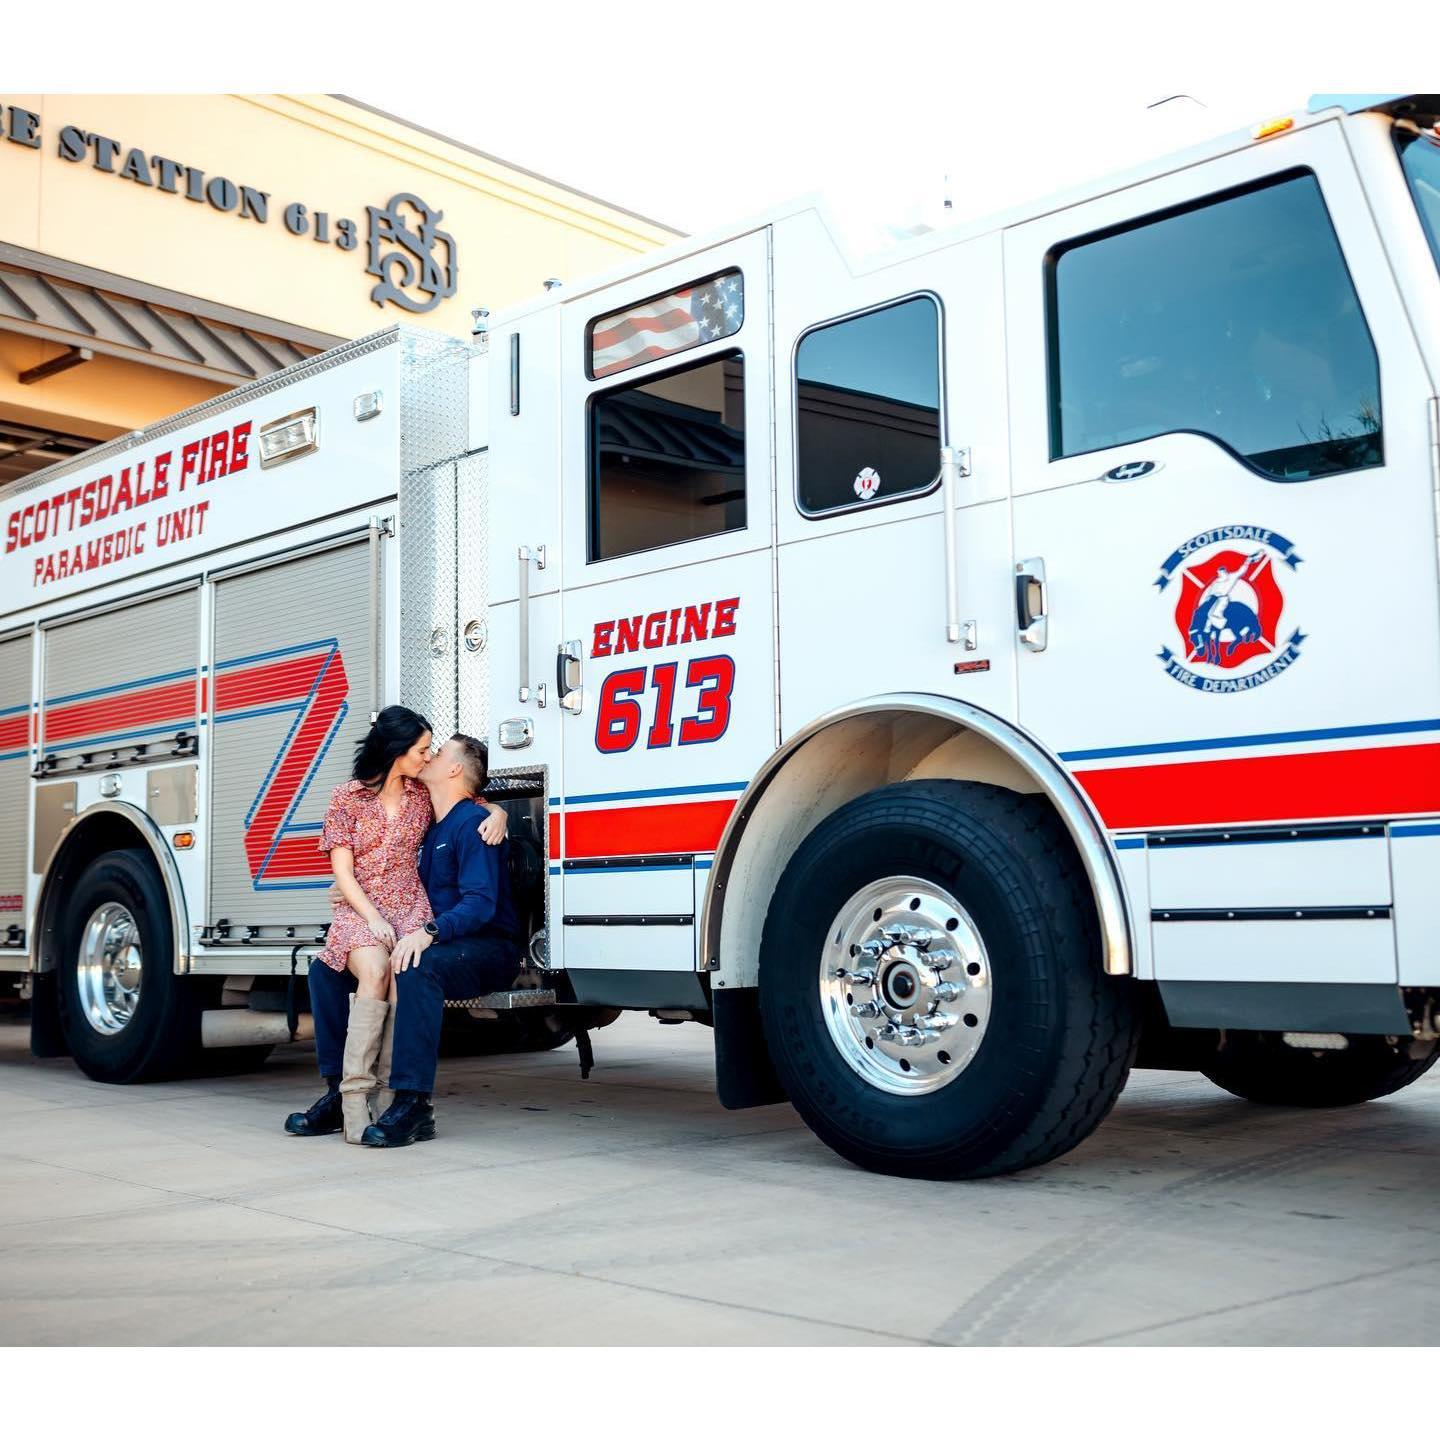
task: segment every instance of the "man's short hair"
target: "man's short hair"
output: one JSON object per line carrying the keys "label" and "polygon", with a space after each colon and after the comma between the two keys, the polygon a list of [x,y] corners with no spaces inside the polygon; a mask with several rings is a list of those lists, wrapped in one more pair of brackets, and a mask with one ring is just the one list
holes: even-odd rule
{"label": "man's short hair", "polygon": [[457,747],[457,758],[462,767],[463,778],[470,794],[477,796],[482,793],[488,781],[488,748],[484,742],[466,734],[458,732],[451,737],[451,743]]}

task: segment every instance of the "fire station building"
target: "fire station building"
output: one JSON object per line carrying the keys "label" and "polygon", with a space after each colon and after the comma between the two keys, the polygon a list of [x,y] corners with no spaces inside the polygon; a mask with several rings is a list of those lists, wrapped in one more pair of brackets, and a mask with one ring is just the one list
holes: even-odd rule
{"label": "fire station building", "polygon": [[0,485],[338,343],[402,320],[460,335],[470,332],[475,307],[499,308],[538,291],[548,278],[578,278],[670,241],[678,232],[350,99],[336,96],[5,96],[0,107]]}

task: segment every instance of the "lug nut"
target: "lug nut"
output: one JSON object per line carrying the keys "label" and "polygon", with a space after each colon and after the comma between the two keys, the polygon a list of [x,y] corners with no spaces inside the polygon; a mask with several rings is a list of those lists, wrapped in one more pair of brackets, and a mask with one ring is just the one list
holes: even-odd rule
{"label": "lug nut", "polygon": [[931,996],[938,1003],[947,1003],[958,1000],[966,987],[953,981],[946,981],[931,987]]}
{"label": "lug nut", "polygon": [[851,1013],[862,1018],[872,1018],[877,1016],[882,1012],[880,1007],[875,1001],[865,1001],[853,1006]]}
{"label": "lug nut", "polygon": [[898,1026],[890,1025],[881,1031],[878,1038],[889,1043],[904,1047],[908,1047],[924,1045],[931,1038],[912,1026]]}
{"label": "lug nut", "polygon": [[927,950],[931,944],[942,938],[940,934],[927,927],[916,926],[907,924],[898,924],[884,933],[892,945],[911,946],[921,951]]}

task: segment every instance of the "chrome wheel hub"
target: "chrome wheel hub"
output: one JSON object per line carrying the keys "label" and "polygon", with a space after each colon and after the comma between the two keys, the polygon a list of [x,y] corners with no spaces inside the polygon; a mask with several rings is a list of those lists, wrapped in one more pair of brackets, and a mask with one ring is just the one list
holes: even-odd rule
{"label": "chrome wheel hub", "polygon": [[954,897],[931,881],[898,875],[868,885],[845,902],[834,919],[819,965],[821,1011],[833,1042],[851,1068],[874,1087],[903,1096],[932,1092],[951,1082],[972,1060],[987,1031],[991,1000],[991,969],[984,945],[973,920]]}
{"label": "chrome wheel hub", "polygon": [[80,1003],[91,1026],[101,1034],[112,1035],[124,1029],[133,1017],[140,995],[143,959],[138,925],[130,911],[118,902],[106,902],[94,911],[82,931],[78,961],[78,986]]}

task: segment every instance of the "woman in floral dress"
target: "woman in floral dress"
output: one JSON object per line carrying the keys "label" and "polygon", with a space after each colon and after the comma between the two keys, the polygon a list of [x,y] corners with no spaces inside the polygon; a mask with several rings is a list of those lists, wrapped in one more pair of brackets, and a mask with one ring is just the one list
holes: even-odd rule
{"label": "woman in floral dress", "polygon": [[[332,921],[318,961],[354,977],[356,986],[344,1053],[344,1073],[338,1085],[346,1139],[357,1144],[371,1119],[369,1097],[388,1077],[394,991],[389,956],[398,936],[414,932],[433,916],[418,870],[419,849],[433,817],[429,794],[417,777],[431,756],[431,726],[422,715],[399,705],[382,710],[356,752],[352,779],[333,791],[323,826],[321,848],[329,852],[337,891],[332,900]],[[486,806],[489,816],[476,819],[482,839],[497,844],[505,835],[506,818],[499,806]]]}

